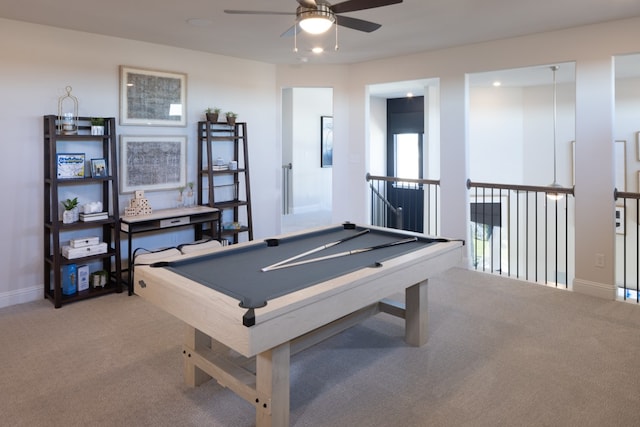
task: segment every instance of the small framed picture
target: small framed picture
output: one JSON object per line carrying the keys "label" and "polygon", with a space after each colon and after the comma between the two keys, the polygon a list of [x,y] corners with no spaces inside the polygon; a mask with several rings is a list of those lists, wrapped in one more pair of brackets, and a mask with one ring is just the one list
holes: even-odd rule
{"label": "small framed picture", "polygon": [[85,174],[85,153],[57,153],[57,178],[61,179],[78,178],[84,178]]}
{"label": "small framed picture", "polygon": [[106,159],[102,158],[98,158],[94,159],[91,159],[91,171],[92,177],[96,178],[101,177],[107,177],[108,175],[107,167],[106,163]]}

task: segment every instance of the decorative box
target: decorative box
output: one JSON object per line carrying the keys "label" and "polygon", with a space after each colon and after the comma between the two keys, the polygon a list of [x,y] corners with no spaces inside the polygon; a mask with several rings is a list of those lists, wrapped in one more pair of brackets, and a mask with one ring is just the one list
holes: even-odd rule
{"label": "decorative box", "polygon": [[89,265],[82,265],[77,267],[77,276],[78,280],[77,285],[77,291],[81,291],[89,289]]}
{"label": "decorative box", "polygon": [[82,238],[72,239],[70,241],[70,246],[73,248],[80,248],[88,246],[98,245],[100,242],[99,237],[86,237]]}
{"label": "decorative box", "polygon": [[78,248],[74,248],[70,246],[62,246],[62,254],[65,258],[69,259],[73,259],[85,257],[93,255],[102,254],[107,252],[108,248],[106,243],[103,242],[96,245],[87,246]]}

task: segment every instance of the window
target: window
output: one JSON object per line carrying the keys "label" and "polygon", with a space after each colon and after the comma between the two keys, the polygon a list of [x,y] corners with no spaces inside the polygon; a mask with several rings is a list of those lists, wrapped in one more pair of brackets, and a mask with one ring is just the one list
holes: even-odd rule
{"label": "window", "polygon": [[[394,176],[402,178],[421,179],[421,152],[420,147],[421,135],[417,133],[405,133],[401,134],[394,134]],[[399,182],[397,187],[408,188],[417,188],[418,184],[406,182]]]}

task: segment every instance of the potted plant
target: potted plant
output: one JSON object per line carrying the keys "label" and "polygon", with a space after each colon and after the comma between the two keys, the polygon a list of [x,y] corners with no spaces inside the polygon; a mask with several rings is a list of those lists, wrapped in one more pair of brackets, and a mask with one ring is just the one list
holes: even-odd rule
{"label": "potted plant", "polygon": [[234,125],[236,121],[238,114],[230,111],[228,112],[226,112],[226,120],[229,125]]}
{"label": "potted plant", "polygon": [[91,123],[91,135],[104,135],[104,118],[99,118],[95,117],[90,119]]}
{"label": "potted plant", "polygon": [[63,223],[66,224],[72,223],[78,221],[79,217],[78,201],[76,196],[74,199],[69,199],[69,198],[62,202],[64,207],[63,218]]}
{"label": "potted plant", "polygon": [[209,121],[214,122],[218,122],[219,115],[222,109],[218,108],[207,108],[205,111],[206,120]]}

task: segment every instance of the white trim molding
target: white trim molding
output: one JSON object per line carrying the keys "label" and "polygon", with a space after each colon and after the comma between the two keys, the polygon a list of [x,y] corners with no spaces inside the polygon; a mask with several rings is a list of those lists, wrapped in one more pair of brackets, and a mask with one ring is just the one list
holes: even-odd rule
{"label": "white trim molding", "polygon": [[573,283],[573,289],[575,292],[584,294],[600,298],[611,300],[616,300],[616,287],[610,284],[594,282],[582,279],[574,278]]}
{"label": "white trim molding", "polygon": [[32,287],[0,293],[0,308],[6,307],[18,304],[35,301],[39,300],[44,298],[43,293],[43,289],[42,285]]}

